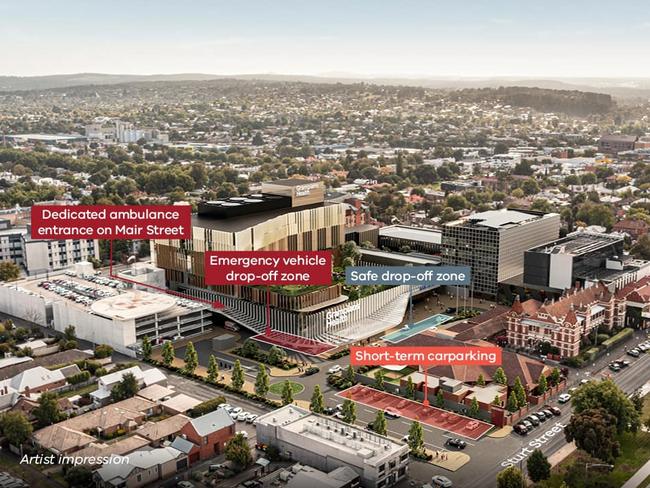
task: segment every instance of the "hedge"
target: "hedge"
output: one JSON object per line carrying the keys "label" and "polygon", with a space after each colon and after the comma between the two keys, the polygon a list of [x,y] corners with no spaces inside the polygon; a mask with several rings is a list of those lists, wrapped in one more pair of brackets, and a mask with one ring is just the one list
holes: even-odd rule
{"label": "hedge", "polygon": [[67,379],[68,383],[74,385],[81,383],[90,379],[91,375],[92,374],[88,371],[81,371],[81,372],[75,375],[71,376]]}
{"label": "hedge", "polygon": [[602,343],[602,346],[608,349],[614,345],[622,341],[629,339],[634,334],[634,330],[630,328],[625,328],[614,336],[607,340]]}

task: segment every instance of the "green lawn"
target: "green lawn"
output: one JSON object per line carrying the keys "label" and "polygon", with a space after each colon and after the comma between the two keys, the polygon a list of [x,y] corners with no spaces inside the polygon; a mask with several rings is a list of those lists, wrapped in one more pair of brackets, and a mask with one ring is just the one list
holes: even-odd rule
{"label": "green lawn", "polygon": [[[277,382],[270,385],[269,391],[274,394],[281,397],[284,385],[284,381],[281,382]],[[294,396],[300,393],[304,390],[304,386],[302,384],[291,381],[288,383],[290,383]]]}
{"label": "green lawn", "polygon": [[74,389],[60,394],[59,396],[67,398],[71,397],[75,395],[81,395],[92,392],[98,389],[97,384],[93,383],[92,384],[84,386],[78,389]]}

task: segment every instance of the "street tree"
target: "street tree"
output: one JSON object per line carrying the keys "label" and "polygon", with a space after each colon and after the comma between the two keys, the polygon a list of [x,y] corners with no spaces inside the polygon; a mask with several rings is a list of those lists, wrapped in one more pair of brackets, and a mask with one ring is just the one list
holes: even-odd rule
{"label": "street tree", "polygon": [[382,410],[378,410],[375,419],[373,423],[373,428],[374,432],[380,435],[387,435],[387,423],[384,412]]}
{"label": "street tree", "polygon": [[527,460],[527,465],[528,475],[532,481],[536,483],[549,478],[551,473],[551,465],[546,457],[540,449],[535,449]]}
{"label": "street tree", "polygon": [[476,397],[474,398],[473,398],[468,412],[469,416],[474,418],[478,416],[480,411],[480,409],[478,401]]}
{"label": "street tree", "polygon": [[3,434],[11,444],[17,447],[20,446],[29,439],[33,431],[32,425],[28,420],[24,413],[20,411],[9,411],[0,416],[0,428]]}
{"label": "street tree", "polygon": [[611,463],[619,455],[620,445],[617,439],[617,419],[603,408],[593,408],[584,410],[578,413],[574,413],[564,431],[567,442],[575,442],[576,446],[591,455],[607,463]]}
{"label": "street tree", "polygon": [[353,424],[356,420],[356,403],[349,399],[346,399],[343,403],[342,407],[343,421],[349,424]]}
{"label": "street tree", "polygon": [[209,358],[209,361],[207,373],[207,380],[212,383],[217,382],[219,373],[218,363],[215,356],[211,354]]}
{"label": "street tree", "polygon": [[525,480],[523,474],[520,469],[514,466],[510,466],[497,474],[497,488],[521,488],[525,486]]}
{"label": "street tree", "polygon": [[477,385],[482,387],[486,385],[486,383],[483,374],[479,374],[479,375],[476,382]]}
{"label": "street tree", "polygon": [[270,386],[270,382],[269,377],[267,373],[266,368],[263,364],[258,364],[258,370],[255,382],[255,392],[259,397],[265,398],[269,390]]}
{"label": "street tree", "polygon": [[185,356],[184,360],[185,364],[184,367],[184,371],[188,374],[193,374],[196,369],[198,365],[198,355],[196,349],[191,341],[187,343]]}
{"label": "street tree", "polygon": [[175,351],[171,341],[167,340],[164,344],[162,350],[162,356],[163,364],[168,367],[173,363],[175,356]]}
{"label": "street tree", "polygon": [[324,411],[325,406],[324,403],[324,399],[319,385],[317,383],[314,388],[310,403],[310,409],[312,412],[322,414]]}
{"label": "street tree", "polygon": [[520,408],[526,406],[527,402],[527,397],[526,392],[522,384],[519,376],[517,376],[513,387],[513,391],[517,400],[517,404]]}
{"label": "street tree", "polygon": [[356,382],[355,381],[355,375],[356,377],[355,371],[352,365],[350,364],[345,370],[343,374],[343,379],[344,377],[345,382],[352,383]]}
{"label": "street tree", "polygon": [[541,372],[538,380],[537,391],[538,395],[542,395],[547,391],[548,387],[548,383],[546,377],[543,372]]}
{"label": "street tree", "polygon": [[572,402],[574,413],[580,413],[586,410],[602,408],[616,419],[616,428],[619,433],[627,431],[636,432],[640,426],[640,416],[633,403],[621,389],[610,379],[606,379],[601,381],[591,381],[579,388],[574,394],[572,398]]}
{"label": "street tree", "polygon": [[238,358],[234,364],[231,375],[231,384],[233,388],[238,391],[242,389],[245,381],[244,376],[244,371]]}
{"label": "street tree", "polygon": [[552,371],[549,378],[551,385],[555,386],[558,385],[561,379],[561,375],[560,371],[556,366]]}
{"label": "street tree", "polygon": [[444,396],[441,390],[439,390],[436,395],[436,406],[439,408],[444,408],[445,404],[445,401]]}
{"label": "street tree", "polygon": [[516,396],[514,392],[511,392],[508,398],[506,407],[508,411],[512,412],[516,412],[519,408],[518,402]]}
{"label": "street tree", "polygon": [[409,447],[414,454],[422,454],[424,451],[424,437],[423,428],[421,424],[417,421],[413,421],[409,429],[408,436],[408,443]]}

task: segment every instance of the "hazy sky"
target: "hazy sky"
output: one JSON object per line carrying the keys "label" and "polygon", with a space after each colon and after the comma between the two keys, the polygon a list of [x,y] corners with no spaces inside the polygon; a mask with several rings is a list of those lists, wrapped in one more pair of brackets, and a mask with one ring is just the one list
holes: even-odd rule
{"label": "hazy sky", "polygon": [[428,76],[529,76],[650,77],[650,0],[620,0],[615,2],[599,0],[331,0],[109,0],[0,0],[0,75],[30,75],[85,72],[146,74],[192,72],[223,74],[263,73],[312,74],[350,73],[363,75]]}

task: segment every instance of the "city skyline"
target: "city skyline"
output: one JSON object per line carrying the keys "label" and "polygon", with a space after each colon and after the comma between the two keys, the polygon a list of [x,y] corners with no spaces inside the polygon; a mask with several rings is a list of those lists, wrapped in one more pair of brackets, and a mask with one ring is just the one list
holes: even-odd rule
{"label": "city skyline", "polygon": [[650,37],[650,14],[647,4],[637,0],[617,3],[615,17],[603,2],[550,2],[526,5],[525,11],[517,1],[501,0],[495,3],[473,2],[457,5],[412,1],[402,2],[334,1],[323,4],[288,1],[273,4],[255,1],[232,5],[221,2],[194,1],[179,11],[171,1],[116,1],[111,8],[72,0],[56,5],[38,0],[29,0],[20,4],[0,4],[0,41],[4,47],[2,75],[28,76],[83,72],[128,74],[205,73],[228,75],[271,73],[293,75],[426,78],[437,77],[650,77],[650,67],[640,61]]}

